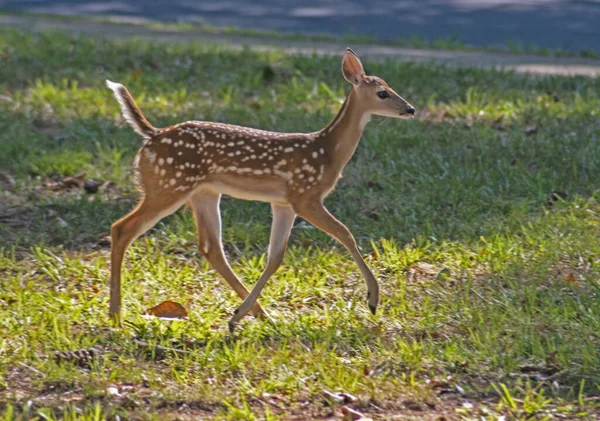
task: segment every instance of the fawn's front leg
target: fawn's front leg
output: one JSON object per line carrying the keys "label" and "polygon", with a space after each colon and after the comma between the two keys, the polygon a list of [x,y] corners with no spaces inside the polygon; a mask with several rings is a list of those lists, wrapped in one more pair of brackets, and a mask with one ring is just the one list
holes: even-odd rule
{"label": "fawn's front leg", "polygon": [[268,260],[266,268],[249,295],[235,312],[229,323],[230,332],[233,332],[237,323],[246,315],[258,297],[268,280],[281,264],[286,250],[288,240],[296,214],[291,207],[277,205],[273,204],[272,207],[273,216],[268,255]]}
{"label": "fawn's front leg", "polygon": [[379,285],[373,274],[364,261],[359,251],[355,240],[348,228],[328,212],[321,201],[317,200],[303,203],[301,203],[295,206],[299,215],[316,227],[332,236],[346,247],[359,267],[367,284],[368,291],[367,296],[368,305],[371,312],[375,315],[379,299]]}
{"label": "fawn's front leg", "polygon": [[[200,252],[208,261],[211,265],[226,281],[239,296],[242,300],[248,297],[249,291],[232,270],[226,259],[222,246],[221,233],[221,219],[219,209],[220,195],[208,192],[199,191],[192,196],[190,204],[193,209],[195,219],[198,233],[198,248]],[[262,319],[268,319],[268,315],[259,303],[255,302],[252,307],[253,314]]]}

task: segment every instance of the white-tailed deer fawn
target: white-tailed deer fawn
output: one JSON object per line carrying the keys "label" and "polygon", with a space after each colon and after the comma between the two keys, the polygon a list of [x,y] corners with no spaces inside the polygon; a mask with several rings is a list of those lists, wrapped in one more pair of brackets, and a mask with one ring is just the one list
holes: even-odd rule
{"label": "white-tailed deer fawn", "polygon": [[[191,121],[160,129],[152,126],[145,118],[128,91],[123,85],[107,81],[107,85],[114,92],[126,121],[146,140],[136,157],[137,176],[144,196],[133,211],[112,225],[110,316],[120,323],[121,299],[121,269],[125,251],[132,241],[152,227],[162,218],[177,211],[183,204],[188,203],[195,216],[199,239],[199,251],[221,275],[244,301],[229,322],[230,331],[250,310],[259,317],[266,315],[257,298],[268,280],[282,262],[294,219],[298,215],[338,240],[346,247],[358,265],[368,287],[367,299],[370,311],[375,314],[379,298],[379,286],[374,276],[362,258],[352,233],[324,207],[323,200],[333,190],[345,166],[353,155],[364,129],[372,114],[400,118],[411,118],[415,109],[378,77],[366,76],[358,56],[349,48],[342,59],[342,74],[352,87],[338,115],[322,130],[308,134],[271,132],[220,123]],[[222,248],[219,203],[222,193],[241,199],[270,202],[273,215],[267,265],[251,293],[231,270]]]}

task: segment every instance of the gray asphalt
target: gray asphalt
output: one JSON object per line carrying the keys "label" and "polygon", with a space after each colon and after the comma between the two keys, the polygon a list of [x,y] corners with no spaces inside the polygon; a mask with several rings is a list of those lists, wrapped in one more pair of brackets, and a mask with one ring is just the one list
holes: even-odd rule
{"label": "gray asphalt", "polygon": [[[190,42],[220,44],[226,44],[228,48],[260,50],[275,48],[288,54],[329,55],[339,56],[348,45],[345,41],[327,41],[287,40],[271,37],[256,37],[232,34],[217,34],[205,31],[163,29],[125,23],[118,23],[95,22],[83,19],[67,20],[50,19],[42,16],[22,15],[24,16],[0,14],[0,26],[11,27],[26,31],[41,32],[56,30],[65,31],[75,35],[99,36],[105,38],[121,39],[128,38],[142,38],[156,42],[167,43],[172,42],[183,43]],[[362,44],[352,45],[362,58],[371,60],[384,59],[418,62],[435,62],[446,65],[505,69],[523,73],[552,75],[573,75],[595,77],[600,75],[600,60],[581,57],[563,57],[467,51],[406,48],[373,44]]]}
{"label": "gray asphalt", "polygon": [[131,19],[202,22],[220,26],[231,25],[242,27],[307,33],[358,34],[371,35],[383,40],[393,40],[418,35],[426,39],[456,37],[467,44],[485,46],[504,45],[508,42],[552,48],[566,48],[577,51],[589,49],[600,52],[600,0],[400,0],[396,1],[376,0],[206,0],[0,0],[0,8],[9,10],[74,15],[108,15]]}

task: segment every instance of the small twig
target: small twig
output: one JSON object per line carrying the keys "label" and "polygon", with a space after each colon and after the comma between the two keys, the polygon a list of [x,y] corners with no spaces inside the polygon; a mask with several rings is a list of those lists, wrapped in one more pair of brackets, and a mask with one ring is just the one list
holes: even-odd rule
{"label": "small twig", "polygon": [[491,304],[491,302],[483,297],[478,291],[473,288],[471,288],[470,291],[472,292],[484,302],[487,304]]}
{"label": "small twig", "polygon": [[22,366],[44,377],[44,378],[48,376],[43,372],[37,369],[22,362],[18,362],[17,364]]}

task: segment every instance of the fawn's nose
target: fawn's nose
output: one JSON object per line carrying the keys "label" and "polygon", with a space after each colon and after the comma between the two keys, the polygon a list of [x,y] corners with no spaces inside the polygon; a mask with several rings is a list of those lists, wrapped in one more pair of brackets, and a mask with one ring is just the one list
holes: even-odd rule
{"label": "fawn's nose", "polygon": [[411,115],[414,115],[415,111],[415,108],[413,106],[409,105],[408,104],[406,112]]}

